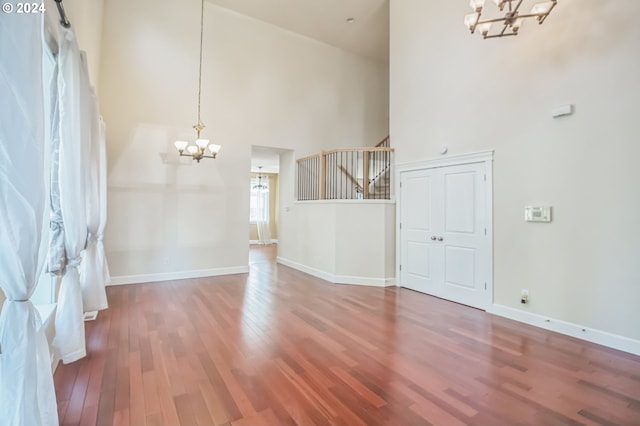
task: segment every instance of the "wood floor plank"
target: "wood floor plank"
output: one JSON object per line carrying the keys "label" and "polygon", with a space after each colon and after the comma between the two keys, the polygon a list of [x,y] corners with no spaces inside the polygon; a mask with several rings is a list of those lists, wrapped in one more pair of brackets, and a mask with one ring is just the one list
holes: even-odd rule
{"label": "wood floor plank", "polygon": [[225,424],[229,424],[234,420],[240,419],[243,417],[230,395],[226,392],[220,392],[219,387],[214,388],[211,383],[203,383],[201,387],[202,394],[210,414],[217,425]]}
{"label": "wood floor plank", "polygon": [[96,425],[97,419],[98,405],[85,405],[82,412],[82,413],[79,425],[82,426],[91,426]]}
{"label": "wood floor plank", "polygon": [[73,391],[70,396],[67,409],[65,414],[64,421],[73,424],[78,424],[81,418],[87,392],[90,377],[91,365],[85,363],[79,367],[74,383]]}
{"label": "wood floor plank", "polygon": [[161,412],[159,398],[157,390],[158,388],[156,384],[155,371],[147,371],[142,373],[143,387],[143,394],[145,405],[145,416],[148,418]]}
{"label": "wood floor plank", "polygon": [[330,369],[332,373],[354,392],[356,393],[371,405],[377,408],[384,406],[386,402],[345,370],[339,367],[331,367]]}
{"label": "wood floor plank", "polygon": [[158,400],[164,424],[180,424],[174,398],[173,389],[176,383],[172,383],[166,367],[166,354],[162,350],[162,345],[159,339],[151,339],[151,347],[152,353],[156,367],[156,372],[155,376],[158,393]]}
{"label": "wood floor plank", "polygon": [[130,402],[129,406],[130,412],[130,423],[134,425],[144,426],[146,423],[146,416],[144,384],[140,352],[132,352],[129,354],[130,362],[129,360],[130,372],[129,376]]}
{"label": "wood floor plank", "polygon": [[484,312],[405,289],[334,285],[275,263],[275,247],[252,247],[249,274],[171,281],[108,288],[110,307],[86,326],[87,357],[70,365],[59,365],[54,377],[60,421],[62,425],[319,425],[640,425],[640,357],[494,316]]}

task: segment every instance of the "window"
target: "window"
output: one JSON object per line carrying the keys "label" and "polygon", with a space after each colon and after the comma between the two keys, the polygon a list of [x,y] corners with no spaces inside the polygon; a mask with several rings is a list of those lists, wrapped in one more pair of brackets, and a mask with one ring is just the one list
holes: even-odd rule
{"label": "window", "polygon": [[[268,177],[262,175],[262,179],[254,178],[251,179],[250,190],[250,223],[257,223],[259,220],[269,222],[269,188]],[[265,187],[266,188],[259,188],[259,184]]]}

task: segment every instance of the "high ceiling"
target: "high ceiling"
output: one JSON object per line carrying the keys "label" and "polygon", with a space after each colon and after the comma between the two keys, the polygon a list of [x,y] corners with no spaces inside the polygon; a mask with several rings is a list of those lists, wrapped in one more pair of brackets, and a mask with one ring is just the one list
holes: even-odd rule
{"label": "high ceiling", "polygon": [[[389,38],[389,0],[206,0],[212,3],[239,13],[286,29],[380,62],[388,62]],[[355,20],[351,23],[347,22],[348,17]]]}

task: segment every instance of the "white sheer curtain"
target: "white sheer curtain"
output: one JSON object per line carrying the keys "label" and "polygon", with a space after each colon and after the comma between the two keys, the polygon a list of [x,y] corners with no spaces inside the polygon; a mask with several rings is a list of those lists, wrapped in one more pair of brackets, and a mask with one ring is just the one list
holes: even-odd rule
{"label": "white sheer curtain", "polygon": [[50,194],[49,199],[50,207],[49,240],[49,250],[47,258],[47,272],[53,275],[61,276],[65,269],[67,261],[64,239],[64,227],[60,202],[59,167],[60,152],[59,113],[59,101],[57,81],[58,79],[58,65],[56,61],[54,66],[53,75],[51,86],[50,137]]}
{"label": "white sheer curtain", "polygon": [[99,206],[100,220],[97,233],[97,251],[98,269],[102,274],[103,287],[110,283],[111,279],[107,261],[103,242],[103,238],[107,220],[107,161],[105,131],[105,125],[101,117],[100,119],[99,136],[100,140],[99,147],[99,171],[98,176]]}
{"label": "white sheer curtain", "polygon": [[271,244],[270,220],[269,209],[269,180],[268,176],[262,176],[261,183],[265,188],[256,189],[257,192],[256,221],[257,230],[258,234],[259,244]]}
{"label": "white sheer curtain", "polygon": [[41,269],[44,265],[45,244],[41,244],[41,233],[43,226],[46,195],[44,149],[44,103],[42,77],[42,19],[24,19],[18,15],[1,14],[0,19],[0,87],[2,98],[0,105],[0,286],[7,297],[0,315],[0,423],[14,426],[29,425],[58,425],[58,419],[48,345],[38,313],[29,299],[34,289]]}
{"label": "white sheer curtain", "polygon": [[[101,223],[103,233],[104,227],[101,218],[103,211],[102,207],[103,195],[100,188],[102,183],[101,169],[104,151],[102,147],[104,140],[103,136],[104,130],[98,110],[97,98],[92,88],[90,94],[90,139],[85,146],[89,151],[88,175],[86,181],[87,196],[86,201],[87,225],[89,237],[80,270],[80,283],[82,291],[84,312],[107,309],[108,305],[105,288],[105,274],[106,262],[101,237]],[[88,76],[88,71],[86,57],[83,51],[82,55],[83,73]]]}
{"label": "white sheer curtain", "polygon": [[64,236],[67,264],[61,281],[55,320],[56,332],[54,346],[63,362],[68,363],[78,360],[86,355],[84,328],[82,293],[79,280],[79,270],[82,260],[81,256],[87,240],[86,189],[85,185],[91,134],[90,119],[91,108],[88,76],[82,62],[75,35],[72,29],[59,26],[58,73],[59,109],[60,126],[59,133],[60,139],[59,178],[61,211],[64,225]]}

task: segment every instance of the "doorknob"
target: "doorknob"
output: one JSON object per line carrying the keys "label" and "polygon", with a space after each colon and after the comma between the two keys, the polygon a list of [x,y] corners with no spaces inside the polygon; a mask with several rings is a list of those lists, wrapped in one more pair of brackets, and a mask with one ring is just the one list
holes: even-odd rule
{"label": "doorknob", "polygon": [[436,236],[431,236],[431,240],[435,241],[436,240]]}
{"label": "doorknob", "polygon": [[437,240],[439,241],[443,241],[443,237],[438,237]]}

